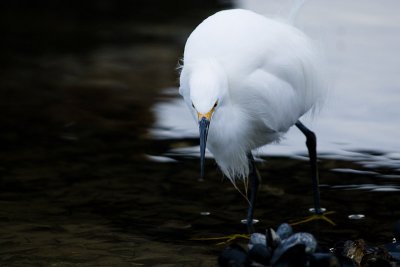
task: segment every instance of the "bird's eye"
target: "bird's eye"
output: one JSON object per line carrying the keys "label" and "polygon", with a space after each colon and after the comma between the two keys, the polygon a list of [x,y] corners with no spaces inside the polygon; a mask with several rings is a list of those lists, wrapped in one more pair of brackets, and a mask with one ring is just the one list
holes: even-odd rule
{"label": "bird's eye", "polygon": [[214,105],[213,108],[216,108],[218,104],[218,100],[217,100]]}
{"label": "bird's eye", "polygon": [[192,102],[192,107],[195,108],[194,104]]}

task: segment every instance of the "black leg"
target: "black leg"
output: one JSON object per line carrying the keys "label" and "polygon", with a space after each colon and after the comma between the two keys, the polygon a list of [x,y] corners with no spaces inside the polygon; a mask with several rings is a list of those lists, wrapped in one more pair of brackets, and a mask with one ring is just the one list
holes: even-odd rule
{"label": "black leg", "polygon": [[295,124],[306,137],[306,145],[308,149],[311,168],[312,183],[313,189],[314,207],[316,215],[317,214],[321,214],[323,213],[320,206],[320,201],[319,182],[317,165],[317,161],[316,146],[317,142],[315,133],[310,130],[299,121],[298,120]]}
{"label": "black leg", "polygon": [[253,219],[255,203],[256,201],[256,197],[260,181],[260,177],[258,172],[256,168],[254,158],[251,152],[248,155],[249,164],[249,168],[250,194],[248,211],[247,218],[247,223],[248,231],[250,234],[254,233]]}

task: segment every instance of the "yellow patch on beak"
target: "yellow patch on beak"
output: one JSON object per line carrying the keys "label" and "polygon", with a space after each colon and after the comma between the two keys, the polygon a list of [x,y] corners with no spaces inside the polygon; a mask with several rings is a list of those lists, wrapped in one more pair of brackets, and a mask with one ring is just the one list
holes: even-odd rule
{"label": "yellow patch on beak", "polygon": [[197,112],[198,116],[198,120],[200,121],[204,116],[209,122],[211,119],[211,117],[215,109],[215,107],[213,107],[210,111],[205,114],[204,114]]}

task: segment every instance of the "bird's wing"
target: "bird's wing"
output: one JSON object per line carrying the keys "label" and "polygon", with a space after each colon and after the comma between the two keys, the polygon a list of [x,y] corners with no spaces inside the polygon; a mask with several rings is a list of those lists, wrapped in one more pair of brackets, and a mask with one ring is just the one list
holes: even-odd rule
{"label": "bird's wing", "polygon": [[265,127],[276,132],[286,132],[298,119],[302,115],[307,111],[304,104],[304,101],[298,90],[295,90],[291,84],[263,69],[257,69],[241,81],[240,89],[232,89],[231,94],[232,100],[242,106],[246,113],[257,122],[263,123]]}

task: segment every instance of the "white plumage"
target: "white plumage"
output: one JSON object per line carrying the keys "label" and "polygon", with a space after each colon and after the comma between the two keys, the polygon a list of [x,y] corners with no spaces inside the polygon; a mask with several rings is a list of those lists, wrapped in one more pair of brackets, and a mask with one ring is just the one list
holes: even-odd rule
{"label": "white plumage", "polygon": [[200,115],[213,111],[208,133],[207,147],[226,176],[232,180],[247,177],[249,172],[247,155],[250,151],[279,139],[301,116],[314,107],[321,98],[323,90],[320,67],[316,50],[312,43],[302,32],[290,25],[246,10],[236,9],[218,12],[205,20],[192,32],[186,43],[184,54],[184,63],[180,77],[180,92],[197,123]]}

